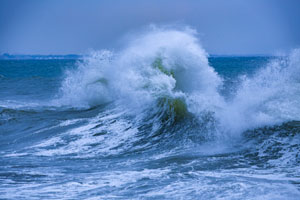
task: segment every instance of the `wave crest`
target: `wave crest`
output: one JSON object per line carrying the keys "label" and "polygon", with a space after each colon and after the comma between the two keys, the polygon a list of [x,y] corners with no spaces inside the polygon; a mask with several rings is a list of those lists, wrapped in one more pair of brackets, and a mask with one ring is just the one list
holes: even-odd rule
{"label": "wave crest", "polygon": [[193,31],[188,30],[182,31],[174,30],[154,29],[149,32],[136,36],[133,40],[129,42],[126,48],[118,52],[102,51],[94,52],[80,63],[77,69],[72,71],[68,71],[61,88],[62,96],[62,102],[76,106],[92,106],[105,103],[111,101],[119,101],[135,107],[151,104],[161,98],[187,99],[191,96],[196,95],[201,95],[203,100],[208,101],[209,97],[214,96],[219,97],[217,89],[222,83],[221,79],[214,70],[208,63],[207,54],[200,45]]}
{"label": "wave crest", "polygon": [[241,81],[234,94],[230,99],[224,98],[219,90],[223,84],[222,79],[209,64],[207,54],[197,39],[195,31],[154,28],[150,31],[136,36],[122,50],[115,52],[105,50],[93,52],[82,61],[78,63],[78,69],[68,71],[61,87],[62,96],[59,100],[61,104],[79,107],[92,106],[112,102],[138,112],[136,115],[156,112],[155,116],[160,116],[165,122],[167,118],[179,119],[191,113],[201,119],[209,113],[216,130],[223,133],[241,133],[246,130],[291,120],[299,120],[300,106],[300,81],[298,75],[300,71],[300,50],[295,50],[287,57],[275,59],[266,66],[251,76],[240,77]]}

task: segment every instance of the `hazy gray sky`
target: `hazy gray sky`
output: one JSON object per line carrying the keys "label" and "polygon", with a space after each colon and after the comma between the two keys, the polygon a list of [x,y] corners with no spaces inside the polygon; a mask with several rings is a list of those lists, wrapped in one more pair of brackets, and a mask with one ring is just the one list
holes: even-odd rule
{"label": "hazy gray sky", "polygon": [[0,53],[25,54],[58,54],[85,53],[90,49],[115,48],[122,37],[128,33],[137,31],[152,23],[160,25],[161,24],[177,23],[191,26],[199,32],[198,37],[209,54],[270,54],[288,50],[300,46],[300,0],[147,0],[29,0],[0,0]]}

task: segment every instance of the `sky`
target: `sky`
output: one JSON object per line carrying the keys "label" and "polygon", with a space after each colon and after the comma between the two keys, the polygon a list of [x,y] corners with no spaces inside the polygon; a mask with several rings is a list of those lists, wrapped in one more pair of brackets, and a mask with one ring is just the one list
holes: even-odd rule
{"label": "sky", "polygon": [[198,32],[197,36],[205,50],[210,54],[233,55],[266,54],[275,54],[288,51],[294,48],[300,47],[300,0],[125,0],[0,0],[0,53],[21,54],[84,54],[90,50],[111,49],[116,49],[121,40],[127,34],[136,32],[152,24],[160,26],[174,24],[181,26],[189,26]]}

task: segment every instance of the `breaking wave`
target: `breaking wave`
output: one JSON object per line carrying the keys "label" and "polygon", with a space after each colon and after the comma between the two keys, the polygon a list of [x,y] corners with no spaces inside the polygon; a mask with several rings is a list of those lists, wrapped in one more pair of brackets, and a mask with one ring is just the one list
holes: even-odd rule
{"label": "breaking wave", "polygon": [[154,28],[148,32],[138,35],[127,44],[126,48],[116,52],[105,50],[93,52],[78,63],[78,69],[68,71],[61,87],[61,97],[58,103],[78,107],[89,107],[112,102],[117,106],[128,108],[133,115],[147,115],[151,113],[164,119],[179,119],[191,115],[203,121],[203,119],[213,122],[215,131],[230,134],[239,134],[246,130],[267,125],[272,125],[293,120],[299,120],[300,106],[300,89],[299,85],[300,61],[300,50],[295,50],[287,57],[276,58],[265,67],[263,67],[251,76],[244,75],[239,78],[237,89],[229,98],[225,98],[220,91],[223,86],[223,80],[208,63],[208,55],[201,46],[196,36],[196,32],[190,29],[180,30]]}

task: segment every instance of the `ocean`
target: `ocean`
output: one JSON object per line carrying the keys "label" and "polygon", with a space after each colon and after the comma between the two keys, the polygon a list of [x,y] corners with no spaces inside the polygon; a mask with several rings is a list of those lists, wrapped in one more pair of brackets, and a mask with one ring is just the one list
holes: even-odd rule
{"label": "ocean", "polygon": [[66,59],[49,57],[22,59],[0,59],[0,199],[186,199],[265,199],[300,199],[300,50],[295,50],[284,56],[209,56],[192,33],[177,31],[155,31],[144,33],[129,41],[127,45],[118,51],[99,50],[79,58]]}

